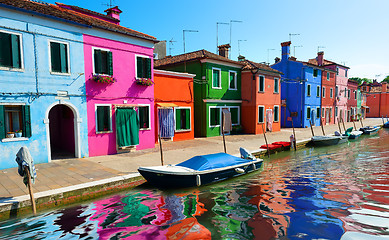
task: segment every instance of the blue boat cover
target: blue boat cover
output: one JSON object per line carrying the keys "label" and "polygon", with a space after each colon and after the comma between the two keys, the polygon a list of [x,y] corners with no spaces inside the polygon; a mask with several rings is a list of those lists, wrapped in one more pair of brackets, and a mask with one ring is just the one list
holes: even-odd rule
{"label": "blue boat cover", "polygon": [[176,165],[176,166],[180,166],[192,169],[198,171],[210,170],[225,167],[246,163],[252,161],[250,160],[244,159],[237,157],[224,153],[218,153],[214,154],[204,155],[194,157]]}

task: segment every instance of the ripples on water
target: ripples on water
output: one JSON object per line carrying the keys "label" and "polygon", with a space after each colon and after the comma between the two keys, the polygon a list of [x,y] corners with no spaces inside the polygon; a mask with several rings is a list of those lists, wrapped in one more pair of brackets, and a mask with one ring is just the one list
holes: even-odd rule
{"label": "ripples on water", "polygon": [[377,136],[365,137],[355,141],[337,146],[320,148],[307,148],[303,150],[280,153],[265,160],[262,171],[208,186],[192,189],[169,191],[160,191],[148,186],[141,186],[124,194],[113,196],[90,203],[59,210],[33,217],[10,220],[0,223],[0,239],[116,239],[120,238],[133,239],[220,239],[389,239],[389,131],[382,129]]}

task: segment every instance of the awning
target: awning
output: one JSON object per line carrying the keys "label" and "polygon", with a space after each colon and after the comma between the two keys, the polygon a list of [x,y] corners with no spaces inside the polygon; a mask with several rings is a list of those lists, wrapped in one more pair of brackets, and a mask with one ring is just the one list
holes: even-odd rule
{"label": "awning", "polygon": [[158,108],[159,107],[166,108],[179,107],[179,106],[173,103],[157,103]]}

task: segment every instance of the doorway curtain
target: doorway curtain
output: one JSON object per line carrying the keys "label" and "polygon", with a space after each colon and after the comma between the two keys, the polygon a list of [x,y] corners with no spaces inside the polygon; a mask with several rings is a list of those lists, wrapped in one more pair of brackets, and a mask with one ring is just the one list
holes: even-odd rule
{"label": "doorway curtain", "polygon": [[160,108],[158,109],[159,127],[159,133],[161,138],[170,138],[174,137],[175,126],[174,117],[174,113],[173,108]]}
{"label": "doorway curtain", "polygon": [[136,112],[133,108],[117,108],[116,111],[116,127],[117,139],[117,143],[119,147],[124,147],[138,145],[139,143],[139,120],[138,116]]}

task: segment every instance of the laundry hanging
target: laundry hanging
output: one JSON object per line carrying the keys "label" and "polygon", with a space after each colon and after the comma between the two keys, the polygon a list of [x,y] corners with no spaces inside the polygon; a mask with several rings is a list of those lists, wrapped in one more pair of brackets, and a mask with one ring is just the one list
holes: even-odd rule
{"label": "laundry hanging", "polygon": [[231,113],[228,109],[223,109],[222,111],[222,115],[223,131],[224,133],[228,133],[232,130],[232,126]]}
{"label": "laundry hanging", "polygon": [[136,112],[133,108],[117,108],[116,111],[116,125],[117,139],[117,143],[119,147],[124,147],[138,145],[139,143],[139,120],[138,116]]}
{"label": "laundry hanging", "polygon": [[160,108],[158,109],[159,125],[159,129],[160,137],[163,138],[170,138],[174,137],[174,130],[175,126],[174,121],[174,113],[173,108]]}

